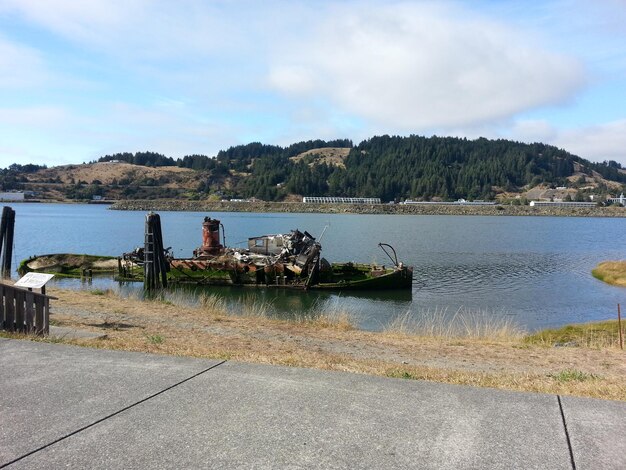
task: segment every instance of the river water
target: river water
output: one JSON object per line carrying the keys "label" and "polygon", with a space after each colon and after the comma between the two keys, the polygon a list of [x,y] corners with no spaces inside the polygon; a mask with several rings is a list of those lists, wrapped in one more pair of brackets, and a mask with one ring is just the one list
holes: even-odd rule
{"label": "river water", "polygon": [[[380,241],[394,246],[401,261],[415,267],[412,292],[308,293],[247,288],[213,288],[208,291],[223,296],[235,310],[252,300],[263,304],[274,314],[287,317],[329,307],[348,311],[363,329],[380,330],[400,315],[424,315],[434,311],[451,316],[461,308],[489,315],[505,315],[528,330],[615,317],[617,303],[626,303],[626,289],[607,285],[591,277],[591,270],[599,261],[624,259],[626,251],[626,219],[545,217],[306,214],[165,212],[160,212],[165,246],[172,246],[175,257],[188,257],[201,242],[201,222],[206,215],[219,218],[225,226],[227,246],[245,246],[248,237],[285,232],[297,228],[318,237],[324,230],[322,255],[329,260],[389,264],[389,260],[377,246]],[[16,222],[13,267],[28,256],[50,253],[83,253],[116,256],[143,243],[145,211],[110,211],[106,205],[15,204]],[[61,286],[81,288],[110,287],[124,291],[140,290],[140,286],[119,285],[108,279],[95,279],[90,286],[75,280],[52,280]]]}

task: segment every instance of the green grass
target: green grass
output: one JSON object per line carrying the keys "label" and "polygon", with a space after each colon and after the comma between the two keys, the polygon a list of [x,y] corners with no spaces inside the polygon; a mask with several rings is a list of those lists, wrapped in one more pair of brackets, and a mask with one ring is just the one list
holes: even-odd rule
{"label": "green grass", "polygon": [[604,282],[605,275],[597,269],[593,269],[592,272],[592,276],[597,279]]}
{"label": "green grass", "polygon": [[605,261],[598,264],[592,271],[592,276],[601,281],[617,286],[626,287],[626,261]]}
{"label": "green grass", "polygon": [[147,341],[152,344],[160,344],[164,343],[165,339],[163,336],[157,334],[155,335],[151,335],[147,336]]}
{"label": "green grass", "polygon": [[108,294],[112,291],[109,289],[105,290],[99,289],[93,289],[89,291],[92,295],[103,296]]}
{"label": "green grass", "polygon": [[549,374],[547,376],[559,382],[581,382],[598,379],[598,376],[594,374],[590,374],[577,370],[571,369],[567,369],[557,373]]}
{"label": "green grass", "polygon": [[392,378],[397,378],[413,380],[418,380],[420,377],[405,370],[402,370],[395,369],[387,371],[386,376]]}
{"label": "green grass", "polygon": [[543,330],[525,337],[524,342],[531,344],[535,344],[551,346],[558,345],[564,345],[594,347],[610,347],[619,345],[619,338],[618,323],[615,319],[605,321],[568,325],[560,328]]}
{"label": "green grass", "polygon": [[20,275],[23,275],[30,271],[31,271],[27,266],[28,262],[29,262],[33,259],[31,258],[26,258],[28,259],[23,259],[19,264],[17,270]]}

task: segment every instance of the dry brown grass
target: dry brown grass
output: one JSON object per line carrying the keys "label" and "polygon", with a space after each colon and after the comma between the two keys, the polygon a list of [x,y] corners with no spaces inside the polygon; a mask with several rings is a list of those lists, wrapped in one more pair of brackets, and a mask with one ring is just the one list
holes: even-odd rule
{"label": "dry brown grass", "polygon": [[217,296],[203,296],[197,305],[175,305],[170,299],[145,301],[120,297],[108,290],[96,293],[51,289],[51,294],[60,299],[52,303],[52,320],[57,325],[99,332],[106,336],[100,339],[60,340],[85,346],[175,355],[227,359],[250,362],[315,368],[517,390],[576,395],[610,399],[626,400],[626,354],[617,348],[555,347],[544,343],[536,344],[507,333],[493,337],[469,328],[466,335],[422,336],[413,331],[390,328],[381,334],[354,329],[349,313],[340,311],[289,321],[267,318],[255,312],[251,315],[231,315],[222,299]]}
{"label": "dry brown grass", "polygon": [[460,307],[453,315],[449,316],[446,309],[435,308],[414,312],[410,311],[403,315],[399,315],[389,324],[385,328],[385,332],[431,338],[443,341],[448,341],[456,339],[491,340],[502,342],[518,342],[524,335],[523,330],[509,317],[500,313],[481,310],[474,310]]}
{"label": "dry brown grass", "polygon": [[613,285],[624,287],[626,287],[626,261],[605,261],[598,264],[596,268],[592,270],[593,276],[600,280]]}
{"label": "dry brown grass", "polygon": [[97,163],[78,165],[70,165],[48,168],[29,175],[30,181],[44,181],[58,178],[64,183],[69,184],[72,180],[76,181],[84,181],[90,184],[95,180],[107,185],[113,182],[132,175],[136,178],[152,178],[157,179],[164,175],[171,178],[176,181],[183,182],[193,179],[194,175],[194,170],[172,166],[162,167],[147,167],[139,165],[134,165],[123,162],[117,163],[105,163],[101,162]]}
{"label": "dry brown grass", "polygon": [[319,313],[312,315],[302,315],[295,318],[296,322],[303,324],[311,328],[326,329],[335,329],[341,331],[350,331],[355,329],[355,323],[352,314],[346,311],[339,310],[337,311]]}
{"label": "dry brown grass", "polygon": [[330,147],[326,148],[311,149],[289,159],[293,161],[297,162],[310,155],[314,157],[314,160],[309,165],[325,163],[331,166],[337,166],[341,168],[345,168],[344,160],[346,159],[350,151],[350,148]]}

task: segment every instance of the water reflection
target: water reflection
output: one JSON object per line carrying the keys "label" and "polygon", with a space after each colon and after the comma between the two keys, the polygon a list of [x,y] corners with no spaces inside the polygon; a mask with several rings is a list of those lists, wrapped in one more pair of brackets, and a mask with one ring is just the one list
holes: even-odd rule
{"label": "water reflection", "polygon": [[[224,302],[230,312],[235,315],[253,314],[261,312],[274,318],[287,319],[314,317],[322,313],[335,312],[345,312],[353,319],[357,327],[370,330],[381,330],[397,313],[406,311],[411,308],[412,290],[380,291],[350,291],[340,292],[318,291],[303,291],[287,289],[223,286],[218,287],[186,285],[182,284],[168,288],[162,295],[168,300],[178,305],[199,306],[203,296],[216,296]],[[111,290],[125,297],[144,298],[143,284],[138,282],[119,282],[105,276],[95,276],[91,279],[54,278],[49,284],[64,289]],[[371,311],[375,305],[378,312],[372,316]]]}

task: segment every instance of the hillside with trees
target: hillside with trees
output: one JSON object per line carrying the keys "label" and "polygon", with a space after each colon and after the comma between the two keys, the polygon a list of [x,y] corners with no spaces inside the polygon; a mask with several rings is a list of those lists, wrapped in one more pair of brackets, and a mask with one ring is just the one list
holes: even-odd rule
{"label": "hillside with trees", "polygon": [[238,186],[244,196],[268,200],[279,200],[290,194],[315,196],[379,197],[384,201],[407,199],[426,200],[436,199],[453,200],[460,198],[493,200],[498,194],[523,192],[537,185],[587,187],[589,183],[605,191],[619,187],[626,182],[626,174],[617,162],[592,163],[553,146],[541,144],[525,144],[506,140],[468,139],[411,136],[407,137],[380,136],[371,138],[351,148],[342,166],[316,162],[314,153],[309,153],[309,157],[294,161],[281,152],[270,153],[249,164],[249,176]]}
{"label": "hillside with trees", "polygon": [[542,144],[525,144],[504,140],[468,139],[411,136],[407,137],[381,136],[364,141],[352,150],[346,162],[346,171],[335,176],[337,184],[328,188],[330,192],[357,196],[374,195],[387,201],[399,198],[428,199],[435,197],[445,199],[495,199],[496,193],[517,192],[542,184],[565,186],[572,183],[567,179],[576,175],[596,176],[622,184],[626,182],[626,175],[617,163],[594,164],[555,147]]}
{"label": "hillside with trees", "polygon": [[621,191],[626,183],[626,171],[616,162],[593,163],[553,146],[538,143],[528,144],[505,140],[499,140],[412,136],[404,137],[384,135],[373,137],[356,145],[346,138],[332,141],[314,140],[296,143],[286,147],[256,143],[231,147],[212,157],[197,154],[175,159],[156,152],[119,153],[102,157],[88,164],[49,168],[32,165],[13,165],[0,171],[1,190],[27,190],[39,192],[43,198],[66,199],[89,199],[94,196],[116,199],[165,198],[195,199],[254,198],[269,201],[291,200],[298,196],[329,196],[380,197],[383,201],[416,200],[455,200],[459,198],[492,200],[498,197],[520,195],[534,188],[567,187],[578,198],[590,193],[605,194]]}

